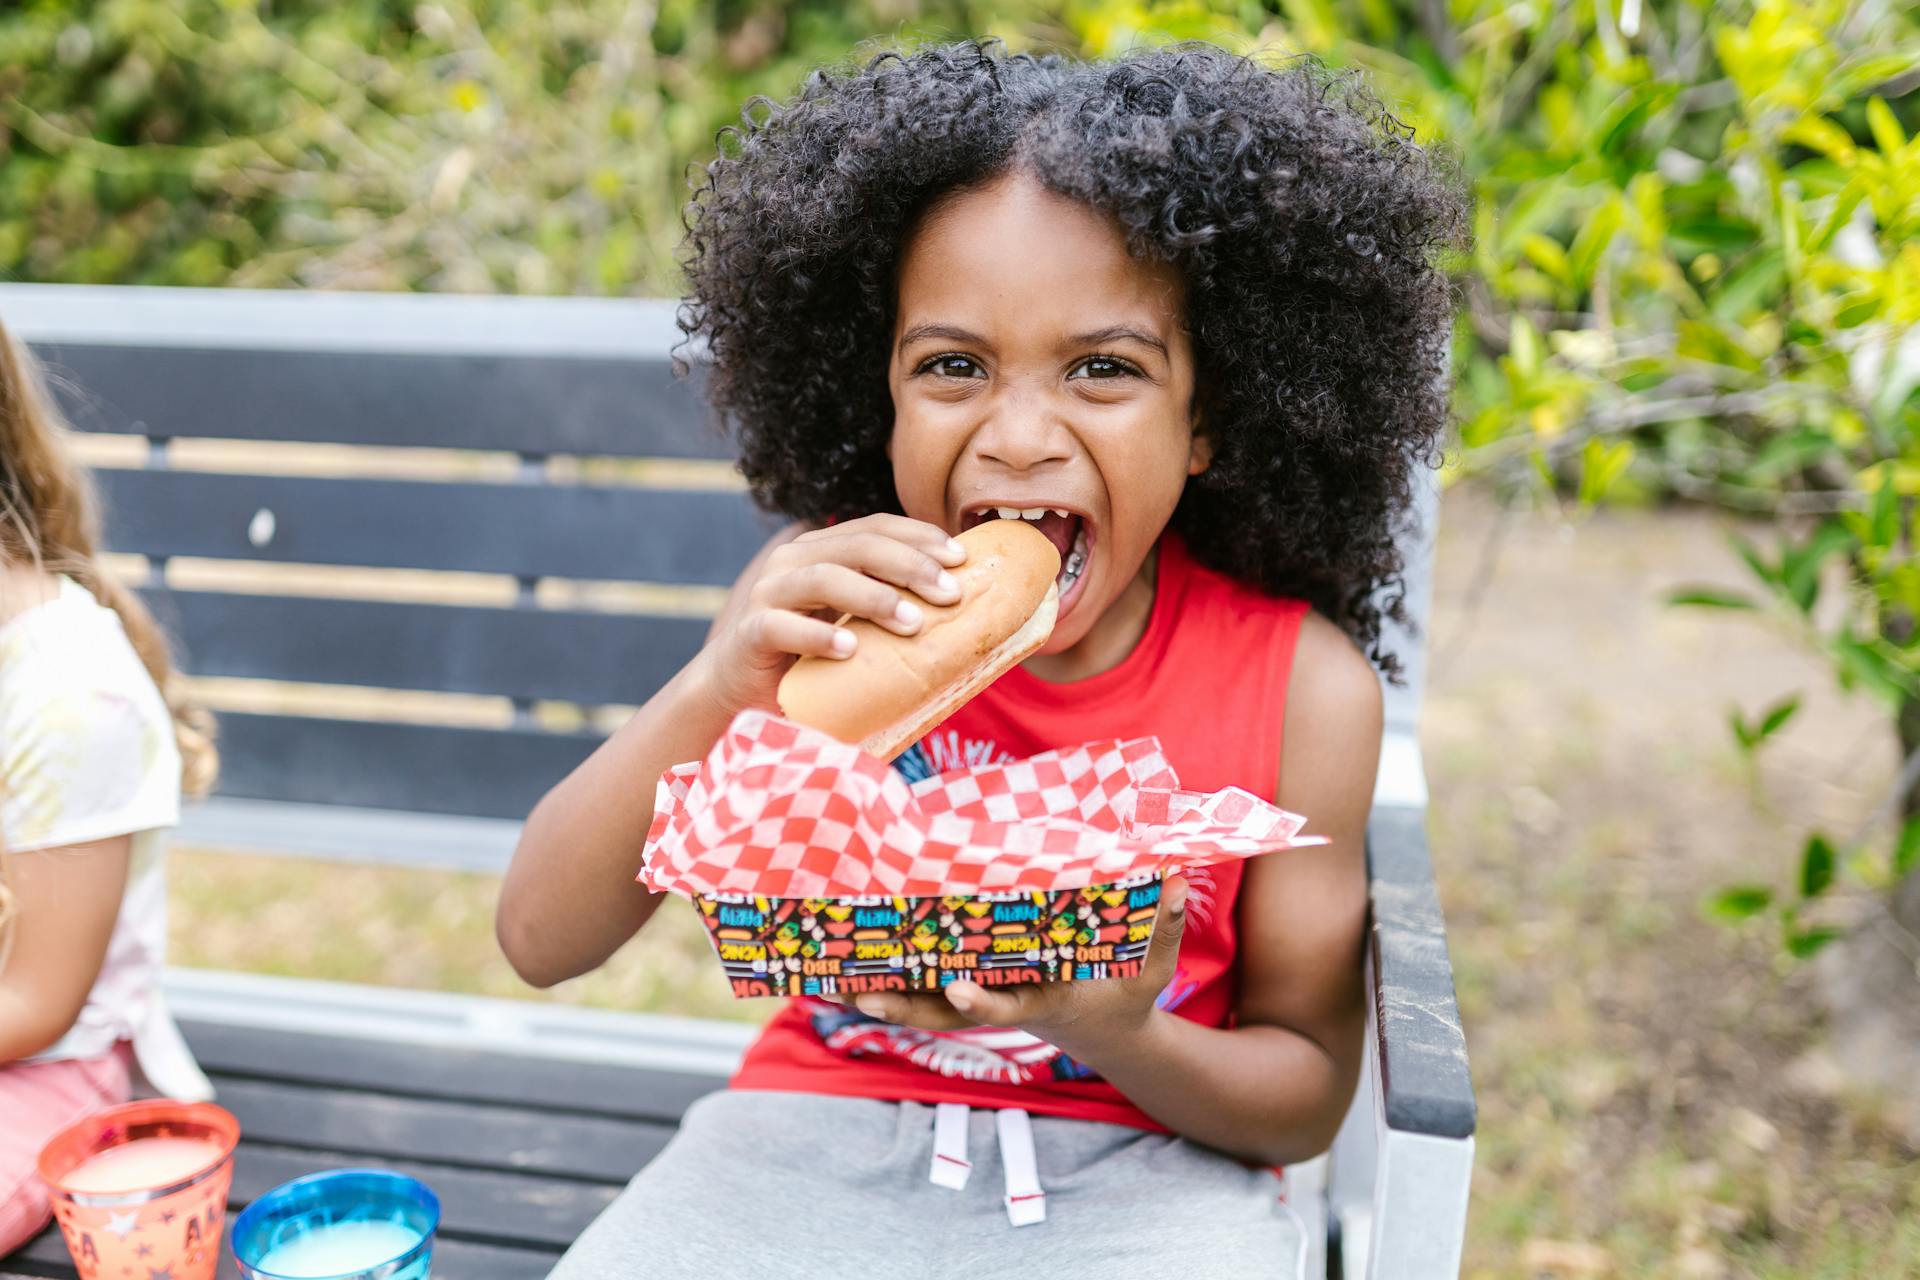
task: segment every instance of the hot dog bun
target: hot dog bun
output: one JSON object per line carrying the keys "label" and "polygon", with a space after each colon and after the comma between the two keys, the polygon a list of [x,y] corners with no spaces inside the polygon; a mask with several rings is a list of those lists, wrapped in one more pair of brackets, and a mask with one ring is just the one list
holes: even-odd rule
{"label": "hot dog bun", "polygon": [[1055,580],[1061,568],[1060,554],[1045,535],[1026,521],[1002,519],[979,524],[957,536],[968,552],[966,561],[952,571],[963,593],[957,605],[935,606],[922,602],[926,622],[918,633],[904,637],[862,618],[842,622],[857,635],[856,653],[845,659],[802,657],[788,671],[778,688],[778,704],[786,718],[828,733],[889,760],[1044,644],[1052,629],[1059,605]]}

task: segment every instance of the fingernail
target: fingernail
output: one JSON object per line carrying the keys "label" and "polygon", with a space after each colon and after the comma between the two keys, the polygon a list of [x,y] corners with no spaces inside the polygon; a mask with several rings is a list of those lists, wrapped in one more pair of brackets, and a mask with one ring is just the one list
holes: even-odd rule
{"label": "fingernail", "polygon": [[885,1005],[881,1001],[868,997],[855,998],[855,1007],[862,1013],[870,1017],[879,1018],[883,1017]]}
{"label": "fingernail", "polygon": [[957,983],[951,985],[945,990],[950,1003],[958,1010],[963,1013],[967,1013],[972,1009],[975,999],[975,993],[973,989],[965,984]]}
{"label": "fingernail", "polygon": [[917,628],[923,620],[923,613],[919,608],[910,602],[903,600],[898,603],[894,612],[895,619],[900,625],[910,628]]}
{"label": "fingernail", "polygon": [[1177,917],[1183,914],[1186,906],[1187,891],[1185,886],[1181,885],[1168,893],[1168,907],[1172,914]]}
{"label": "fingernail", "polygon": [[835,655],[843,657],[850,655],[856,647],[856,639],[852,632],[845,629],[836,629],[831,641],[831,650]]}
{"label": "fingernail", "polygon": [[959,584],[952,574],[942,571],[936,581],[936,586],[939,591],[948,594],[958,594],[960,590]]}
{"label": "fingernail", "polygon": [[956,540],[950,538],[946,544],[946,548],[948,556],[958,561],[964,561],[967,553],[965,546]]}

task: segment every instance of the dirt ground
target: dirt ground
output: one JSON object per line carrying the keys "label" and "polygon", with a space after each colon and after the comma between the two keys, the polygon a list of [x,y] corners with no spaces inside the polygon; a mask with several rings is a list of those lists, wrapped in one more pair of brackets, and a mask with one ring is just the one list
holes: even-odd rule
{"label": "dirt ground", "polygon": [[[1482,1113],[1467,1275],[1498,1276],[1920,1276],[1920,1164],[1870,1097],[1853,1096],[1823,1044],[1813,975],[1783,962],[1762,930],[1741,934],[1702,917],[1701,899],[1735,880],[1784,885],[1805,830],[1852,831],[1892,779],[1894,748],[1868,704],[1845,696],[1788,635],[1748,617],[1662,606],[1666,591],[1691,582],[1743,586],[1720,520],[1698,512],[1608,513],[1575,525],[1536,514],[1503,523],[1486,503],[1448,499],[1431,636],[1436,656],[1422,733],[1433,787],[1433,839]],[[1740,757],[1726,723],[1729,708],[1753,712],[1797,691],[1804,707],[1753,769]]]}
{"label": "dirt ground", "polygon": [[[1851,831],[1892,776],[1893,751],[1870,706],[1842,695],[1788,635],[1749,618],[1663,607],[1664,591],[1684,583],[1742,584],[1716,518],[1693,512],[1608,512],[1574,524],[1540,512],[1500,520],[1486,500],[1456,493],[1445,502],[1431,636],[1434,660],[1423,723],[1436,858],[1482,1114],[1465,1274],[1476,1277],[1920,1277],[1920,1157],[1874,1097],[1854,1091],[1823,1042],[1816,984],[1760,930],[1735,931],[1702,916],[1702,898],[1734,880],[1784,884],[1804,830]],[[330,866],[182,850],[173,865],[174,958],[186,964],[529,997],[492,946],[493,878]],[[676,910],[605,967],[547,997],[617,1007],[754,1018],[766,1008],[729,999],[692,918]],[[1726,724],[1729,707],[1751,713],[1796,690],[1806,705],[1753,769],[1739,757]]]}

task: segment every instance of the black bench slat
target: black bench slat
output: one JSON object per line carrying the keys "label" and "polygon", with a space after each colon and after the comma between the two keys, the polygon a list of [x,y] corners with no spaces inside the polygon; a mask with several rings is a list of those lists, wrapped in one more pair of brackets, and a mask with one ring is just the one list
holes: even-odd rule
{"label": "black bench slat", "polygon": [[[550,1273],[562,1250],[546,1247],[515,1247],[437,1237],[433,1255],[433,1274],[436,1280],[542,1280]],[[18,1252],[0,1261],[0,1280],[13,1275],[71,1280],[77,1275],[57,1228],[51,1228]],[[216,1280],[239,1280],[239,1273],[225,1238]]]}
{"label": "black bench slat", "polygon": [[[95,472],[106,501],[112,550],[129,553],[385,568],[403,568],[728,586],[773,531],[742,492],[649,490],[622,487],[323,478],[100,468]],[[256,547],[248,532],[261,510],[273,513],[273,537]]]}
{"label": "black bench slat", "polygon": [[619,1064],[524,1057],[480,1051],[280,1031],[267,1034],[245,1027],[182,1020],[182,1029],[198,1062],[210,1073],[408,1096],[498,1104],[585,1116],[608,1116],[674,1125],[693,1100],[725,1087],[721,1077],[644,1069]]}
{"label": "black bench slat", "polygon": [[521,608],[491,608],[151,589],[143,593],[163,625],[181,645],[184,666],[201,675],[597,702],[624,688],[627,702],[643,702],[699,650],[709,624],[705,619]]}
{"label": "black bench slat", "polygon": [[596,734],[492,729],[223,712],[219,716],[222,763],[221,795],[232,797],[346,805],[516,820],[524,818],[544,792],[587,757],[602,739]]}
{"label": "black bench slat", "polygon": [[563,1251],[618,1193],[618,1186],[525,1175],[504,1171],[479,1171],[405,1160],[244,1143],[237,1155],[231,1201],[245,1204],[284,1182],[315,1172],[360,1167],[390,1169],[416,1177],[434,1189],[442,1204],[441,1234],[487,1243],[531,1245]]}
{"label": "black bench slat", "polygon": [[215,349],[36,343],[35,350],[63,381],[85,390],[61,389],[60,398],[71,419],[83,429],[150,435],[449,448],[529,453],[732,459],[726,440],[708,425],[709,414],[700,397],[701,372],[677,381],[665,356],[634,360],[564,356]]}
{"label": "black bench slat", "polygon": [[314,1147],[345,1154],[382,1155],[396,1159],[500,1168],[622,1185],[673,1136],[667,1123],[531,1112],[517,1106],[389,1096],[346,1090],[215,1076],[219,1104],[235,1114],[249,1140],[267,1144]]}

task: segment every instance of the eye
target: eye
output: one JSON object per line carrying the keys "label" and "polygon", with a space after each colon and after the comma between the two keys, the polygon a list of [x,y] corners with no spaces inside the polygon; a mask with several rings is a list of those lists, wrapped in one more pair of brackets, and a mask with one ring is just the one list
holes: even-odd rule
{"label": "eye", "polygon": [[1136,366],[1120,358],[1111,356],[1094,356],[1086,359],[1069,372],[1069,379],[1073,378],[1079,370],[1087,370],[1084,376],[1096,379],[1105,379],[1124,376],[1137,376],[1140,371]]}
{"label": "eye", "polygon": [[941,376],[965,379],[985,376],[985,372],[971,357],[949,353],[931,357],[920,366],[916,372],[923,373],[932,371]]}

